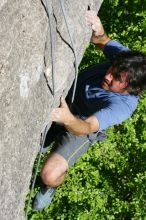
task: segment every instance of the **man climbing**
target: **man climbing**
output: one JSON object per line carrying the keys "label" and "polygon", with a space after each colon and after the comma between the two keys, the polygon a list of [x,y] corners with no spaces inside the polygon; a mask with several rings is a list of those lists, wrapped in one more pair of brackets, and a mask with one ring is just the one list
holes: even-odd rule
{"label": "man climbing", "polygon": [[[86,15],[86,19],[92,28],[92,35],[91,42],[98,46],[104,53],[108,59],[108,61],[93,66],[79,74],[74,102],[70,111],[67,103],[69,103],[72,89],[70,91],[66,100],[61,96],[61,100],[60,107],[53,109],[53,110],[50,116],[52,121],[54,122],[47,136],[49,142],[44,145],[49,144],[52,140],[54,134],[55,143],[48,158],[43,167],[41,174],[42,180],[45,185],[37,194],[34,201],[33,208],[39,210],[43,209],[50,204],[56,189],[63,181],[68,168],[76,162],[89,147],[93,143],[104,139],[104,130],[113,125],[118,124],[130,117],[136,109],[138,102],[138,94],[146,88],[146,56],[139,52],[133,52],[116,41],[109,38],[105,32],[101,22],[94,11],[87,11]],[[64,125],[57,124],[56,122],[62,123]]]}

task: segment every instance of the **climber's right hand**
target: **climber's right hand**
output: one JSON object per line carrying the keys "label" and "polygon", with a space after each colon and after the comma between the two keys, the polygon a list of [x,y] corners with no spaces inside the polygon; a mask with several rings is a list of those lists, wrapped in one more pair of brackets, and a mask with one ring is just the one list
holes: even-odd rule
{"label": "climber's right hand", "polygon": [[107,44],[110,39],[105,32],[104,28],[103,27],[102,23],[100,19],[97,15],[95,11],[91,10],[88,10],[86,13],[85,18],[87,22],[88,25],[91,25],[92,31],[92,33],[91,42],[98,45],[102,50],[103,48],[106,44]]}

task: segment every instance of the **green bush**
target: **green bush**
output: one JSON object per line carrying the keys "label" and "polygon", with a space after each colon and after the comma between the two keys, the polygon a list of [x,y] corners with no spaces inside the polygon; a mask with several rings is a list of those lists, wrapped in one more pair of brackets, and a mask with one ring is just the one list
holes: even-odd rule
{"label": "green bush", "polygon": [[[120,125],[112,127],[107,131],[107,138],[104,142],[94,144],[82,158],[70,169],[62,186],[58,188],[53,201],[51,205],[42,212],[33,211],[30,207],[29,215],[29,219],[34,220],[52,220],[56,219],[61,220],[111,220],[115,219],[122,220],[146,220],[146,93],[144,93],[141,98],[137,109],[133,116]],[[115,0],[105,0],[101,8],[99,15],[107,32],[111,38],[116,39],[131,49],[142,51],[146,53],[146,0],[127,0],[123,1]],[[99,62],[104,59],[102,53],[91,44],[87,49],[79,69],[81,70],[88,66]],[[39,178],[38,178],[35,191],[37,191],[40,183]]]}

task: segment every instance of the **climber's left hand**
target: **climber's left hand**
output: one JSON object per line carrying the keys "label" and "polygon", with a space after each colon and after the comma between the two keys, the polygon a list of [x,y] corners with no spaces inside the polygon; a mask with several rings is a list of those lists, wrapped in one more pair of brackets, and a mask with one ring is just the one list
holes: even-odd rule
{"label": "climber's left hand", "polygon": [[69,125],[70,122],[74,116],[73,115],[70,111],[68,106],[63,96],[61,96],[60,103],[60,107],[56,108],[53,109],[50,115],[51,121],[62,123],[66,125]]}

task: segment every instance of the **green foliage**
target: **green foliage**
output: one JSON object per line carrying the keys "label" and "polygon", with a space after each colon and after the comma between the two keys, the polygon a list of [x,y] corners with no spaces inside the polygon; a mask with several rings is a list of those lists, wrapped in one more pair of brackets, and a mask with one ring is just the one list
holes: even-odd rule
{"label": "green foliage", "polygon": [[[29,215],[29,219],[34,220],[52,220],[56,219],[61,220],[128,220],[146,220],[146,106],[146,93],[144,93],[141,98],[137,109],[133,116],[120,125],[108,129],[107,134],[107,139],[102,143],[97,143],[90,147],[88,151],[74,166],[70,168],[65,180],[62,186],[58,188],[53,201],[51,205],[42,212],[33,211],[30,207]],[[135,50],[139,50],[146,53],[146,0],[127,0],[123,1],[117,0],[105,0],[101,8],[99,15],[101,18],[105,28],[110,37],[118,40],[130,48]],[[96,49],[94,45],[91,44],[87,49],[80,67],[81,70],[88,66],[95,64],[104,59],[102,53]],[[37,191],[40,184],[39,176],[38,178],[35,191]]]}

